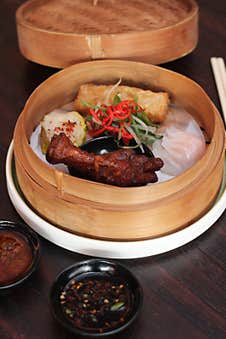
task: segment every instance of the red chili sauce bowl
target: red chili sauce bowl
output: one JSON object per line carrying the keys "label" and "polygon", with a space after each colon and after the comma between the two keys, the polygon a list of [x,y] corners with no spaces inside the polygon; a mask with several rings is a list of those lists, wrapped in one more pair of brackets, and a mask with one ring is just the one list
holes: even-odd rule
{"label": "red chili sauce bowl", "polygon": [[56,320],[68,330],[78,335],[93,337],[98,337],[110,335],[120,332],[128,327],[137,317],[142,305],[143,297],[143,293],[140,284],[132,273],[125,267],[115,262],[98,259],[92,259],[90,260],[78,263],[68,268],[59,275],[53,285],[50,294],[50,298],[53,314]]}
{"label": "red chili sauce bowl", "polygon": [[7,290],[16,286],[20,284],[32,274],[36,268],[39,260],[40,252],[40,245],[38,237],[35,232],[26,225],[22,223],[13,222],[7,221],[0,221],[0,291]]}

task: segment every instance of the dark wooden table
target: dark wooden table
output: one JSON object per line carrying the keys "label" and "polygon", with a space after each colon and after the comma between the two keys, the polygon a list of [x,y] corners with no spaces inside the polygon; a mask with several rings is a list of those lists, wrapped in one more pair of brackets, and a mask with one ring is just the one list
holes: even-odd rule
{"label": "dark wooden table", "polygon": [[[130,329],[118,336],[118,338],[145,339],[154,338],[198,339],[207,338],[220,339],[226,338],[226,214],[224,214],[209,231],[191,243],[167,254],[136,260],[126,260],[122,262],[138,277],[143,287],[145,298],[140,318]],[[50,312],[48,299],[50,287],[55,277],[62,269],[88,257],[64,250],[41,238],[42,252],[40,264],[35,274],[19,288],[7,296],[0,296],[0,339],[67,339],[75,337],[63,329],[53,320]],[[10,201],[7,193],[5,177],[5,160],[9,144],[12,138],[13,131],[16,120],[26,100],[35,87],[56,70],[36,65],[25,60],[18,51],[14,17],[16,8],[24,1],[20,0],[1,0],[0,5],[0,87],[0,172],[1,176],[0,193],[0,219],[20,220]],[[200,0],[200,38],[198,47],[192,54],[177,61],[164,65],[164,67],[177,71],[190,77],[199,83],[207,92],[219,108],[219,103],[208,59],[212,56],[221,56],[226,58],[226,0]]]}

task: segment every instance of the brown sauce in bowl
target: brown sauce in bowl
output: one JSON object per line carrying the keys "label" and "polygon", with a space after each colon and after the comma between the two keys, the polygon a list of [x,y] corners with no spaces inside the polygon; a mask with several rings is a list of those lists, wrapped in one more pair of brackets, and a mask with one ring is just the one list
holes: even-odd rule
{"label": "brown sauce in bowl", "polygon": [[19,278],[27,271],[32,262],[32,251],[24,236],[16,232],[8,231],[4,231],[0,230],[0,285],[3,285],[15,282]]}

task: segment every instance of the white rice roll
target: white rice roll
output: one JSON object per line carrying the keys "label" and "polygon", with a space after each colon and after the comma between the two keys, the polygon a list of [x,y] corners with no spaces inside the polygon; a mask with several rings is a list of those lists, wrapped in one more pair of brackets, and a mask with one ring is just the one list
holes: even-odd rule
{"label": "white rice roll", "polygon": [[69,112],[59,109],[56,109],[50,113],[45,115],[41,123],[40,143],[43,154],[45,154],[47,150],[49,144],[54,134],[58,134],[63,133],[69,138],[74,145],[79,147],[83,144],[86,138],[86,126],[84,118],[77,112],[73,111]]}
{"label": "white rice roll", "polygon": [[153,154],[157,157],[159,157],[163,160],[164,164],[163,168],[161,170],[162,172],[172,176],[177,176],[194,165],[204,154],[206,149],[206,145],[204,136],[199,126],[192,116],[183,109],[175,107],[171,107],[167,117],[165,121],[157,131],[157,133],[163,135],[163,138],[155,141],[152,147]]}

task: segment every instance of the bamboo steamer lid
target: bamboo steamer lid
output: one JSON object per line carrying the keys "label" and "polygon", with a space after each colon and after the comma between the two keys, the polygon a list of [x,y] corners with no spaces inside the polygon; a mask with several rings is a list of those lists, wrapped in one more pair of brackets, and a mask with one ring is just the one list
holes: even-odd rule
{"label": "bamboo steamer lid", "polygon": [[29,60],[48,66],[63,68],[78,62],[100,59],[120,59],[140,61],[157,64],[174,60],[191,52],[196,46],[198,39],[198,6],[194,0],[132,0],[128,1],[116,0],[30,0],[19,7],[16,14],[19,45],[22,54]]}

